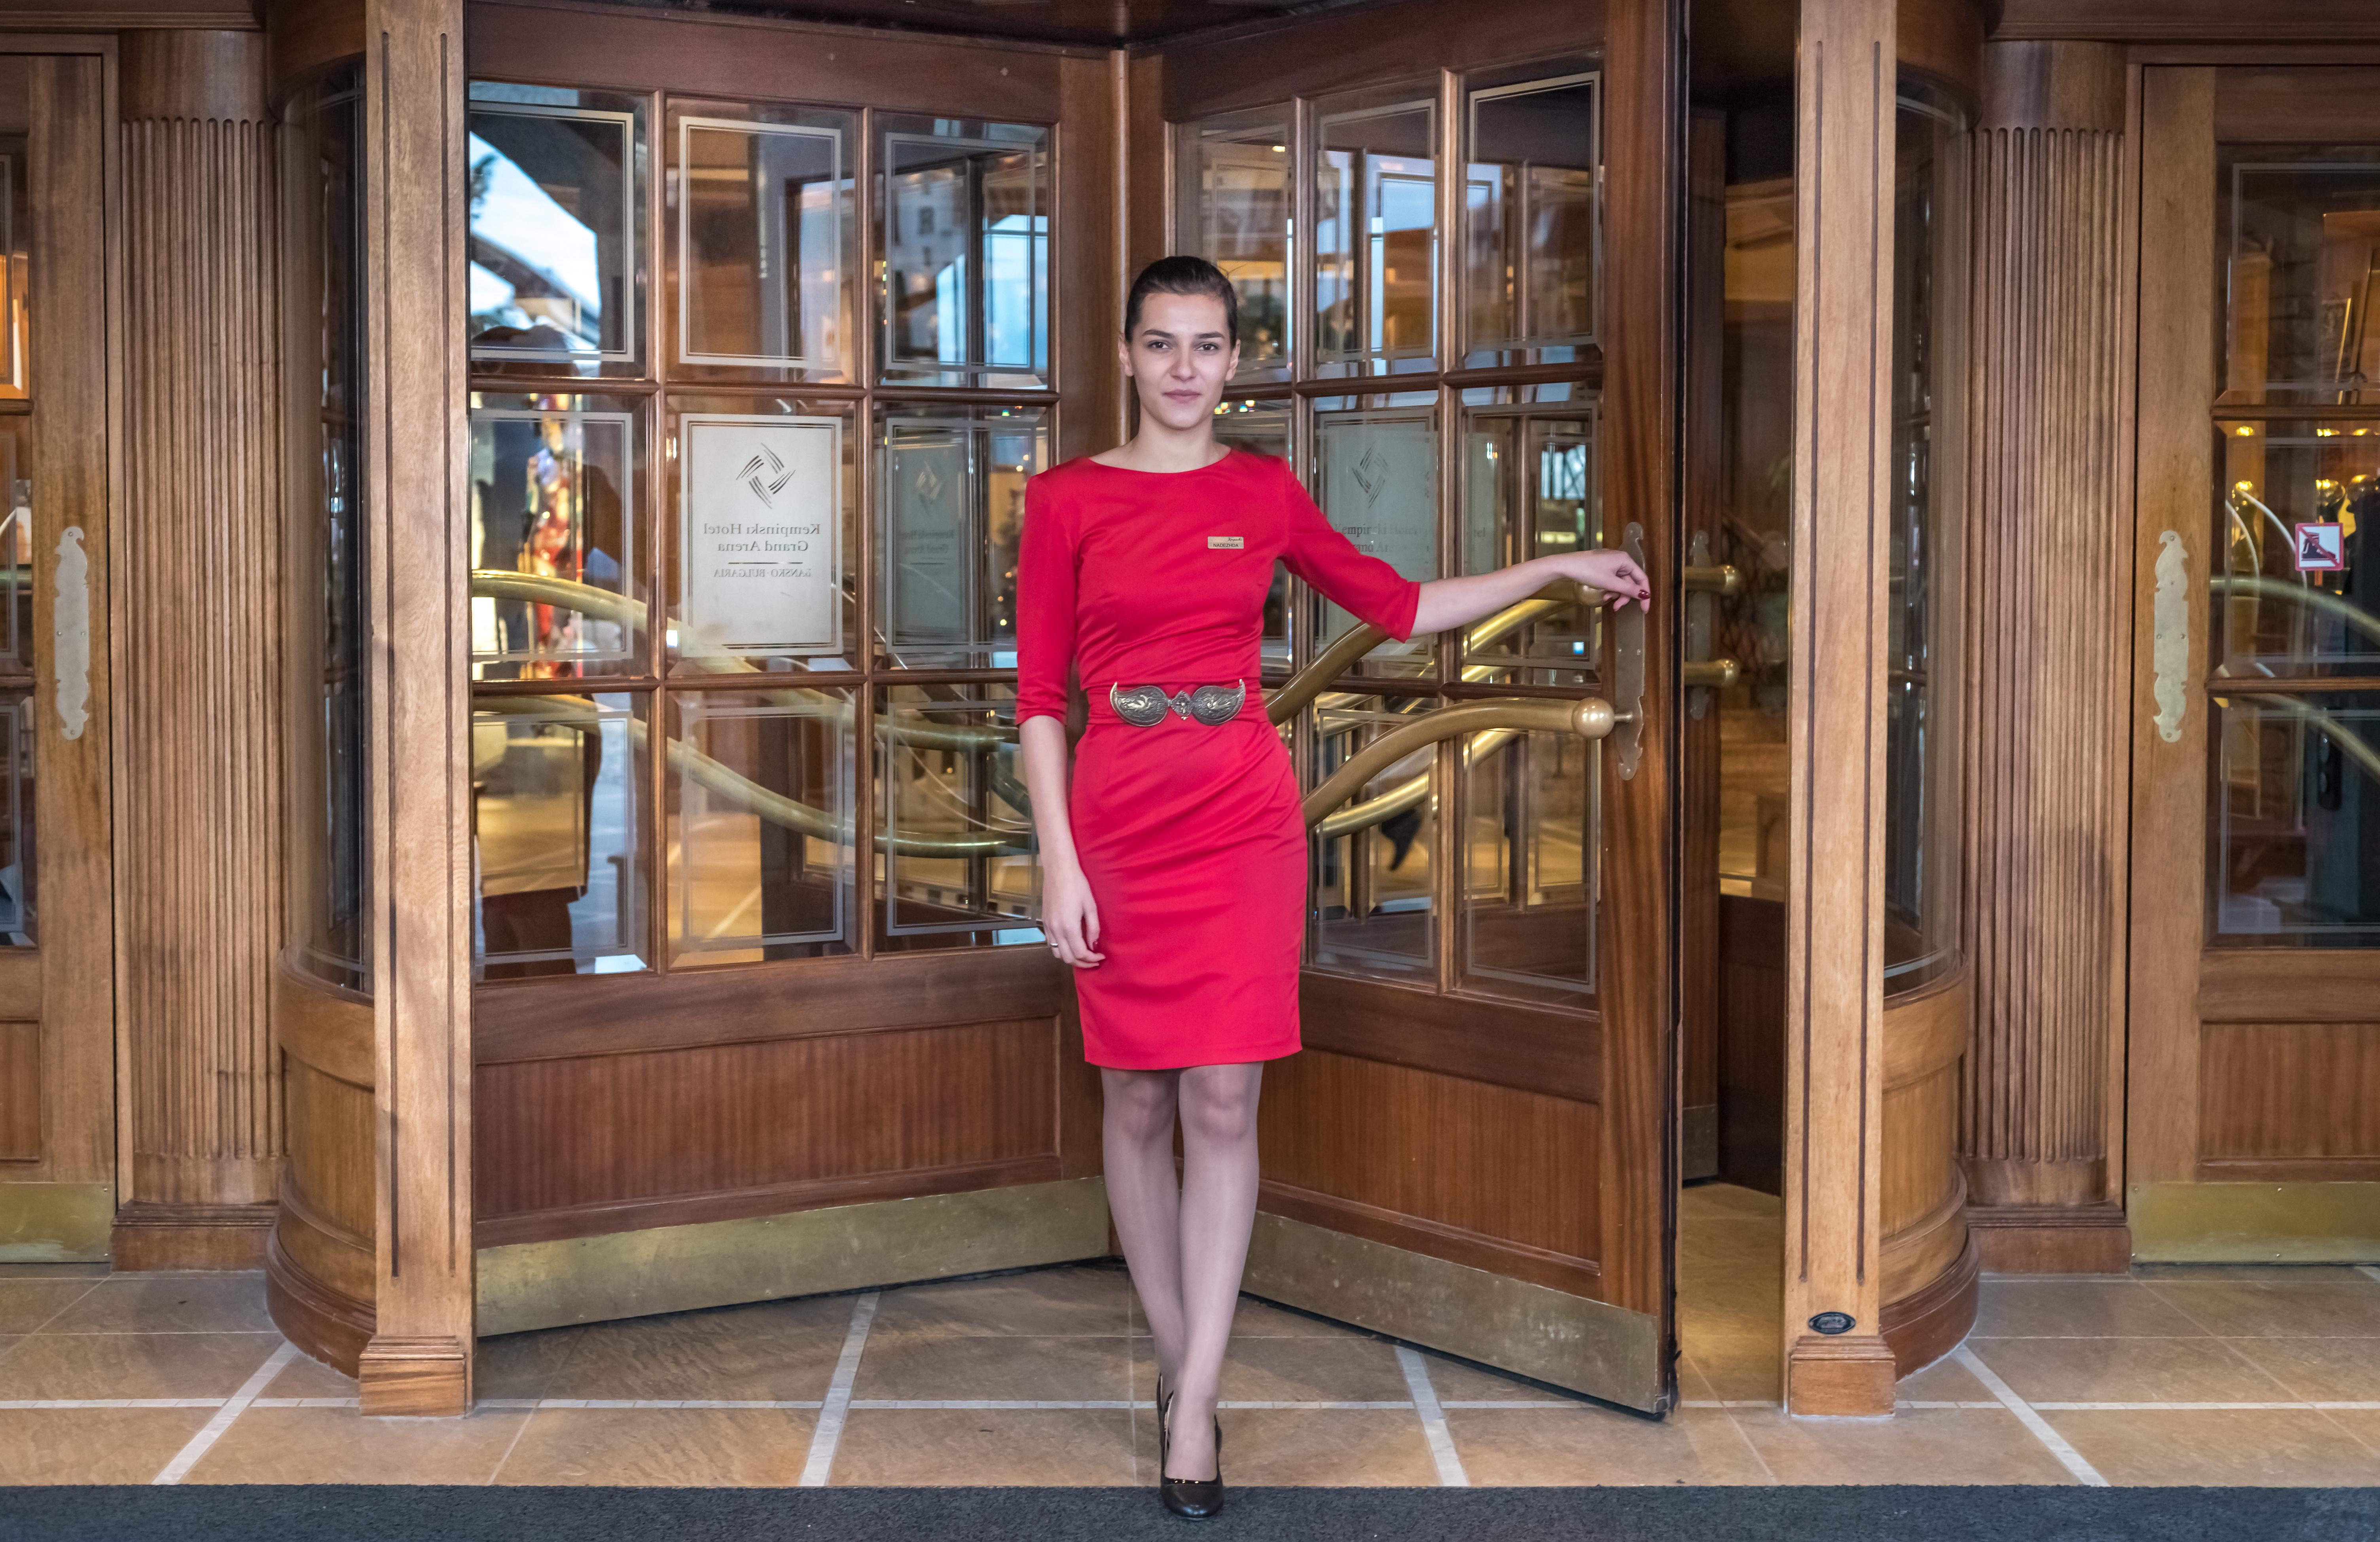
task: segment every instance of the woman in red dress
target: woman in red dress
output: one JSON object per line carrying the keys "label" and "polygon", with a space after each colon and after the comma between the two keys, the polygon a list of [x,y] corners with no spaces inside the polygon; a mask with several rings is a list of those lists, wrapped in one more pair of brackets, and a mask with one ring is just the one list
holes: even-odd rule
{"label": "woman in red dress", "polygon": [[[1149,265],[1133,285],[1119,348],[1139,397],[1139,431],[1120,448],[1056,467],[1029,482],[1020,562],[1018,722],[1043,871],[1043,928],[1055,954],[1075,970],[1087,1058],[1103,1070],[1105,1178],[1111,1212],[1156,1348],[1163,1501],[1174,1513],[1200,1519],[1221,1506],[1216,1393],[1257,1201],[1256,1113],[1263,1062],[1298,1050],[1297,991],[1308,850],[1294,771],[1258,691],[1262,612],[1276,559],[1342,607],[1399,638],[1457,628],[1566,577],[1611,592],[1619,605],[1649,601],[1647,579],[1622,553],[1598,551],[1540,558],[1492,573],[1415,584],[1335,531],[1283,463],[1218,443],[1212,417],[1238,360],[1235,296],[1226,277],[1204,259],[1173,256]],[[1070,764],[1064,724],[1072,674],[1088,696],[1089,727]],[[1178,1111],[1184,1160],[1177,1184],[1172,1147]]]}

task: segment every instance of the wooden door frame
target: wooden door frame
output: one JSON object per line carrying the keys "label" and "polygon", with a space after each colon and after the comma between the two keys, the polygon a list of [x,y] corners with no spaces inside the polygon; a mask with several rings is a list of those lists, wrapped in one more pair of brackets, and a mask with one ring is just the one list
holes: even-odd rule
{"label": "wooden door frame", "polygon": [[[122,291],[116,43],[113,35],[0,32],[0,55],[96,60],[93,99],[67,152],[95,198],[46,196],[32,211],[35,537],[39,547],[33,624],[39,653],[30,698],[37,720],[34,790],[41,941],[35,949],[0,954],[0,986],[8,1000],[39,1002],[39,1021],[28,1036],[35,1075],[34,1160],[0,1163],[0,1259],[106,1260],[115,1208],[129,1172],[128,1130],[117,1118],[120,1048],[115,1015],[113,652],[110,531],[123,487]],[[55,615],[58,543],[68,528],[80,529],[89,635],[86,720],[70,740],[56,728]],[[44,295],[65,273],[91,276]],[[77,346],[67,338],[97,339],[97,346]]]}

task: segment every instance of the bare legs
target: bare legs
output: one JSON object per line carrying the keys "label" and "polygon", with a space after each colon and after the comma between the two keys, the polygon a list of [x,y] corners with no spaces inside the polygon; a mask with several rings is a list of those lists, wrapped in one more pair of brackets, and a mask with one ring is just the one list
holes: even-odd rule
{"label": "bare legs", "polygon": [[[1160,1371],[1176,1402],[1168,1475],[1203,1479],[1214,1476],[1213,1416],[1219,1378],[1239,1290],[1256,1208],[1258,1176],[1256,1116],[1263,1066],[1252,1062],[1146,1073],[1104,1069],[1103,1141],[1108,1197],[1136,1293],[1149,1321]],[[1179,1110],[1184,1161],[1177,1186],[1172,1136]]]}

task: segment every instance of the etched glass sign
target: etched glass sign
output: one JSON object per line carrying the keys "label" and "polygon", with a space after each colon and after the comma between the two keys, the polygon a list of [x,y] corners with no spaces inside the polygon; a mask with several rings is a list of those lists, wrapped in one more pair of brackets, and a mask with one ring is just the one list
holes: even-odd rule
{"label": "etched glass sign", "polygon": [[679,647],[687,656],[707,652],[742,657],[802,656],[838,652],[842,646],[840,573],[842,421],[839,418],[689,413],[679,419],[681,563]]}
{"label": "etched glass sign", "polygon": [[1046,421],[1037,408],[913,410],[882,419],[880,468],[887,641],[912,664],[923,650],[990,652],[1000,668],[1014,657],[1017,562],[1023,528],[1025,482],[1047,463]]}
{"label": "etched glass sign", "polygon": [[[1332,524],[1363,552],[1383,559],[1408,578],[1425,582],[1439,577],[1436,521],[1438,433],[1434,408],[1413,408],[1387,411],[1317,414],[1316,454],[1322,484],[1318,502]],[[1346,611],[1324,601],[1322,637],[1326,641],[1342,634],[1353,622]],[[1421,648],[1387,644],[1418,653]]]}

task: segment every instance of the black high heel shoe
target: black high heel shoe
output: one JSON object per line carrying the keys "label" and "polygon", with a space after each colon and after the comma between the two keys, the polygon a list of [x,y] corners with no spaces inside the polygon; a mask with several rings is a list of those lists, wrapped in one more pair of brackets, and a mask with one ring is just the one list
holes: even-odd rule
{"label": "black high heel shoe", "polygon": [[1171,1398],[1160,1407],[1160,1498],[1167,1511],[1178,1517],[1190,1520],[1206,1520],[1219,1513],[1223,1504],[1224,1489],[1220,1464],[1220,1418],[1215,1422],[1216,1476],[1207,1480],[1173,1478],[1165,1475],[1163,1469],[1170,1453],[1170,1429]]}

